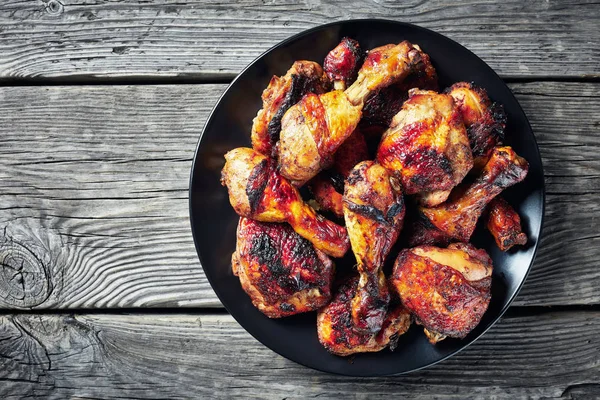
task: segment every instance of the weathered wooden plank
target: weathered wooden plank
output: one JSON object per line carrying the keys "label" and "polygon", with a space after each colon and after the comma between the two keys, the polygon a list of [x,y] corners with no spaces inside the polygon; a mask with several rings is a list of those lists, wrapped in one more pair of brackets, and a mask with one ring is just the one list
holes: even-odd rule
{"label": "weathered wooden plank", "polygon": [[0,317],[0,395],[3,399],[27,396],[38,398],[232,398],[238,396],[245,398],[388,398],[392,394],[394,398],[485,399],[584,399],[598,394],[600,373],[600,312],[556,312],[524,317],[506,317],[474,344],[454,357],[426,370],[400,377],[357,379],[320,373],[298,365],[273,353],[250,336],[230,316],[222,315],[17,315]]}
{"label": "weathered wooden plank", "polygon": [[173,1],[167,0],[149,2],[140,0],[53,0],[31,1],[19,0],[0,4],[0,78],[62,78],[169,77],[178,76],[199,78],[234,75],[262,52],[284,39],[305,29],[338,20],[361,18],[385,18],[414,23],[437,31],[459,42],[480,56],[503,76],[599,76],[600,8],[592,1],[478,1],[455,2],[442,0],[398,2],[390,1],[303,1],[267,2],[256,0],[232,2],[200,0]]}
{"label": "weathered wooden plank", "polygon": [[[204,306],[220,306],[198,263],[189,229],[187,196],[188,176],[197,139],[208,112],[225,85],[178,85],[174,86],[101,86],[0,88],[0,226],[4,233],[0,243],[0,255],[4,259],[0,272],[0,308],[74,308]],[[598,130],[600,107],[597,95],[600,84],[544,83],[511,85],[529,117],[539,141],[544,160],[548,193],[547,216],[542,244],[536,263],[517,301],[519,305],[586,304],[600,303],[600,273],[597,268],[600,258],[598,217],[600,209],[600,159]]]}

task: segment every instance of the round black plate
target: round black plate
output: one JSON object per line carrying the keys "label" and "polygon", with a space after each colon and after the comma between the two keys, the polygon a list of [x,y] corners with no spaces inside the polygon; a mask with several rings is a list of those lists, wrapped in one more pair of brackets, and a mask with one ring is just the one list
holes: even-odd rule
{"label": "round black plate", "polygon": [[[544,208],[544,185],[542,165],[537,145],[527,118],[510,90],[490,67],[475,55],[457,43],[435,32],[409,24],[384,20],[353,20],[333,23],[305,31],[275,46],[250,64],[232,83],[219,100],[206,123],[195,155],[190,184],[190,212],[192,229],[198,254],[206,275],[219,298],[230,313],[250,334],[274,351],[293,361],[321,371],[356,376],[375,376],[404,373],[434,364],[464,348],[484,333],[506,310],[521,287],[533,262],[540,237]],[[525,247],[504,254],[496,248],[490,235],[482,229],[476,231],[473,240],[476,245],[486,249],[494,260],[494,268],[491,305],[478,326],[463,340],[448,339],[434,346],[426,340],[421,327],[413,325],[401,338],[395,351],[386,350],[376,353],[357,355],[351,360],[329,354],[318,342],[316,331],[316,315],[312,313],[281,319],[269,319],[253,307],[248,297],[231,271],[230,258],[235,246],[235,234],[238,218],[229,203],[226,189],[220,185],[220,172],[224,164],[224,154],[235,147],[248,146],[252,120],[261,106],[261,94],[273,75],[283,75],[295,60],[306,59],[322,63],[325,56],[346,35],[359,41],[364,49],[407,40],[419,45],[430,57],[439,75],[440,88],[459,81],[472,81],[486,89],[491,99],[504,105],[508,118],[506,142],[530,162],[530,171],[525,181],[506,191],[504,195],[520,214],[530,243]]]}

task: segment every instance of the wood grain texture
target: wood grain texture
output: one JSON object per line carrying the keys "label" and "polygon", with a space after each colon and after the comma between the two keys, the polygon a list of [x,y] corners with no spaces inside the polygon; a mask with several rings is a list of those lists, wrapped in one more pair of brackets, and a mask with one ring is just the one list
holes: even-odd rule
{"label": "wood grain texture", "polygon": [[501,2],[472,0],[460,2],[415,0],[399,2],[384,0],[325,1],[317,0],[275,2],[252,0],[234,2],[199,0],[170,1],[117,0],[18,0],[0,4],[0,77],[30,79],[48,78],[99,79],[143,77],[173,77],[204,78],[222,76],[231,77],[261,53],[282,40],[305,29],[338,20],[361,18],[385,18],[414,23],[432,29],[461,43],[481,57],[503,76],[555,76],[564,77],[599,76],[600,48],[600,9],[594,1],[530,1],[510,0]]}
{"label": "wood grain texture", "polygon": [[236,397],[277,399],[324,398],[378,399],[388,398],[431,399],[590,399],[599,393],[600,365],[600,312],[558,312],[524,317],[506,317],[469,348],[436,366],[423,371],[399,377],[375,378],[349,378],[320,373],[298,365],[277,355],[256,341],[229,316],[223,315],[17,315],[0,317],[0,395],[3,399],[28,397],[37,398],[232,398]]}
{"label": "wood grain texture", "polygon": [[[136,86],[0,87],[0,231],[5,233],[0,241],[0,307],[21,309],[220,306],[198,263],[189,228],[187,194],[189,172],[196,142],[208,112],[224,89],[224,85]],[[523,305],[594,304],[600,302],[600,295],[596,288],[600,286],[600,231],[598,220],[600,213],[600,153],[598,83],[543,83],[510,84],[530,119],[543,155],[548,193],[544,236],[537,260],[516,304]]]}

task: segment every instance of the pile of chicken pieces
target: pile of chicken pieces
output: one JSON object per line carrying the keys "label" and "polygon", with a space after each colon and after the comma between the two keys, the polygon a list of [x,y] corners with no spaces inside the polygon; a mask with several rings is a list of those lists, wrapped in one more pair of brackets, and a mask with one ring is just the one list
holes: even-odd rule
{"label": "pile of chicken pieces", "polygon": [[[407,331],[413,320],[424,327],[425,334],[433,344],[447,337],[463,338],[479,323],[491,300],[492,261],[486,252],[468,243],[481,216],[502,252],[527,242],[517,212],[497,194],[526,178],[529,163],[503,143],[506,117],[501,105],[491,102],[484,89],[461,81],[439,93],[436,72],[427,53],[407,41],[375,48],[365,54],[355,40],[346,38],[326,56],[323,66],[311,61],[296,61],[284,76],[273,77],[262,95],[263,105],[253,122],[251,136],[252,148],[237,148],[228,152],[221,176],[233,207],[240,216],[236,249],[232,257],[232,269],[255,306],[271,319],[317,310],[318,340],[333,354],[344,355],[393,348],[398,337]],[[337,274],[332,258],[342,258],[351,246],[357,268]],[[385,260],[395,243],[401,249],[388,276],[384,272]]]}

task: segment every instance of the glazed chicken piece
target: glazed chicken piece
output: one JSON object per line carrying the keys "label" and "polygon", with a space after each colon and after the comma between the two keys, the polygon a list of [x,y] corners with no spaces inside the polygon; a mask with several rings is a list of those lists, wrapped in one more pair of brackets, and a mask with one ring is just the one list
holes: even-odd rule
{"label": "glazed chicken piece", "polygon": [[381,329],[387,310],[390,297],[382,268],[385,260],[401,229],[405,211],[403,197],[398,187],[393,188],[388,172],[381,166],[371,161],[365,161],[358,164],[351,172],[346,181],[344,195],[344,215],[351,245],[357,261],[357,267],[360,277],[356,293],[352,301],[352,320],[355,327],[359,332],[376,333]]}
{"label": "glazed chicken piece", "polygon": [[506,251],[515,245],[523,245],[527,243],[527,235],[522,231],[520,218],[517,212],[502,198],[497,197],[490,202],[487,208],[487,228],[493,236],[497,245],[501,251]]}
{"label": "glazed chicken piece", "polygon": [[404,81],[398,83],[382,89],[370,95],[365,102],[363,113],[360,123],[360,127],[364,129],[368,127],[379,127],[383,128],[382,132],[388,128],[393,118],[401,109],[403,104],[408,98],[408,91],[414,88],[437,91],[438,89],[438,83],[437,74],[427,54],[423,53],[421,62],[417,65],[412,73],[408,75]]}
{"label": "glazed chicken piece", "polygon": [[335,90],[345,90],[356,78],[358,70],[364,57],[364,53],[357,41],[345,36],[338,45],[328,53],[324,61],[323,68],[329,78],[332,82]]}
{"label": "glazed chicken piece", "polygon": [[479,170],[483,167],[489,158],[494,147],[500,145],[504,139],[504,131],[506,124],[506,115],[502,105],[491,102],[485,90],[471,83],[463,82],[459,82],[448,88],[445,92],[452,96],[462,115],[467,132],[474,159],[474,169]]}
{"label": "glazed chicken piece", "polygon": [[319,95],[309,93],[298,103],[289,109],[283,117],[278,152],[280,173],[297,186],[301,186],[320,171],[329,167],[333,160],[334,153],[355,129],[360,119],[364,101],[371,92],[402,80],[420,63],[423,54],[418,47],[405,42],[395,45],[389,45],[371,50],[359,72],[357,80],[344,92],[337,90]]}
{"label": "glazed chicken piece", "polygon": [[262,94],[263,107],[254,118],[251,135],[252,145],[255,150],[267,156],[274,156],[274,147],[279,138],[281,127],[281,120],[286,111],[300,100],[307,93],[314,93],[319,94],[327,92],[331,85],[326,75],[320,65],[311,61],[296,61],[283,77],[273,76],[268,86]]}
{"label": "glazed chicken piece", "polygon": [[319,341],[329,352],[341,356],[346,356],[357,353],[366,352],[377,352],[388,346],[393,349],[399,336],[405,333],[410,326],[411,318],[407,310],[400,305],[392,307],[387,314],[381,328],[378,333],[362,333],[356,330],[352,322],[352,308],[351,303],[356,294],[359,278],[353,277],[345,282],[337,291],[332,301],[318,312],[317,319],[317,330]]}
{"label": "glazed chicken piece", "polygon": [[475,228],[477,222],[487,204],[504,189],[522,181],[526,177],[528,170],[528,162],[516,154],[511,147],[496,147],[480,175],[472,184],[458,188],[453,194],[449,201],[436,207],[430,208],[421,207],[420,211],[431,221],[434,226],[449,236],[464,242],[468,242]]}
{"label": "glazed chicken piece", "polygon": [[414,89],[409,91],[409,99],[403,105],[401,110],[393,119],[389,128],[384,134],[377,153],[377,159],[385,168],[400,178],[405,193],[409,195],[418,194],[421,204],[431,206],[444,202],[448,197],[452,188],[459,184],[471,168],[473,163],[471,151],[462,118],[451,96],[430,91]]}
{"label": "glazed chicken piece", "polygon": [[330,211],[340,218],[343,217],[343,211],[342,196],[344,188],[344,181],[354,167],[360,162],[368,159],[369,155],[367,145],[364,137],[358,127],[340,147],[334,155],[334,161],[332,169],[323,171],[310,181],[308,185],[315,199],[322,209]]}
{"label": "glazed chicken piece", "polygon": [[300,236],[287,224],[258,222],[241,216],[238,227],[236,251],[232,257],[232,266],[234,274],[239,277],[243,289],[250,297],[254,306],[270,318],[278,318],[315,310],[326,305],[331,297],[331,285],[334,274],[334,264],[323,252],[316,250],[310,242]]}
{"label": "glazed chicken piece", "polygon": [[478,324],[489,305],[491,284],[492,261],[484,250],[478,250],[469,244],[455,243],[444,249],[431,246],[423,246],[403,250],[396,260],[392,276],[390,280],[391,286],[399,295],[403,305],[414,315],[416,322],[424,326],[426,334],[431,342],[435,343],[447,337],[463,338]]}
{"label": "glazed chicken piece", "polygon": [[303,202],[297,190],[284,178],[276,171],[276,167],[271,159],[249,148],[236,148],[225,155],[226,162],[222,172],[221,183],[228,188],[230,202],[236,212],[241,216],[264,222],[288,222],[299,235],[312,242],[316,248],[331,256],[342,257],[349,248],[349,239],[345,228],[327,220],[318,214],[309,206]]}

